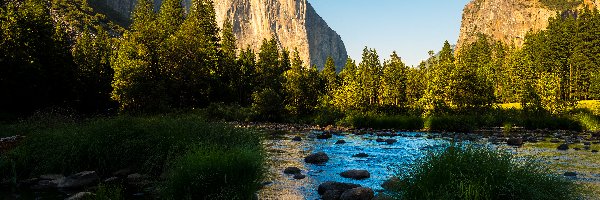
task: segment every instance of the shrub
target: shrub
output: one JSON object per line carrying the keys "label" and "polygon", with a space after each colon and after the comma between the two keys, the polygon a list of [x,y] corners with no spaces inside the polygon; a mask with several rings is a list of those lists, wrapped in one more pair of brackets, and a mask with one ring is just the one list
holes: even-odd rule
{"label": "shrub", "polygon": [[394,193],[401,199],[483,199],[529,199],[562,200],[577,199],[581,197],[582,191],[578,185],[561,177],[549,174],[547,169],[536,161],[529,158],[516,158],[506,152],[480,147],[472,147],[452,146],[444,150],[432,153],[415,163],[410,173],[399,175],[400,179],[393,188],[401,188]]}
{"label": "shrub", "polygon": [[445,115],[441,116],[431,116],[426,118],[424,126],[425,128],[431,131],[447,131],[462,132],[466,132],[471,131],[478,128],[477,123],[482,119],[476,119],[476,116],[458,115]]}

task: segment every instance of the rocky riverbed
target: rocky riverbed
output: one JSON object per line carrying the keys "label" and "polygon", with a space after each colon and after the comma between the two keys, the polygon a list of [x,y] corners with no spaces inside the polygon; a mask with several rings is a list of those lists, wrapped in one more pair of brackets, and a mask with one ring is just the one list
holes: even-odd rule
{"label": "rocky riverbed", "polygon": [[[265,143],[269,157],[269,173],[268,178],[259,194],[259,199],[309,199],[330,198],[319,189],[331,182],[353,184],[350,188],[362,187],[371,189],[375,196],[384,192],[383,183],[398,174],[406,173],[412,163],[429,152],[444,148],[454,142],[468,143],[476,145],[484,145],[507,150],[518,156],[535,156],[538,161],[546,163],[554,173],[576,181],[598,191],[600,180],[600,156],[597,152],[599,148],[596,136],[588,133],[578,133],[566,131],[551,131],[545,130],[525,131],[507,136],[501,129],[480,131],[476,134],[432,133],[389,130],[357,130],[341,128],[325,128],[304,126],[262,124],[248,126],[265,130],[271,133]],[[315,153],[323,153],[327,155],[327,161],[311,162]],[[569,146],[569,150],[561,150],[560,146]],[[294,171],[290,172],[286,170],[293,167]],[[592,195],[589,199],[598,199]]]}

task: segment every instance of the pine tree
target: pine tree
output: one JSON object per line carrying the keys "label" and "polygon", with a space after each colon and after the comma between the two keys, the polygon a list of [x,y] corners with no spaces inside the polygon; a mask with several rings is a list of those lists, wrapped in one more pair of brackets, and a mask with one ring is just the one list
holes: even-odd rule
{"label": "pine tree", "polygon": [[328,57],[325,64],[324,68],[321,72],[321,76],[322,78],[325,82],[325,89],[330,96],[335,89],[336,91],[336,89],[339,84],[339,78],[336,72],[336,68],[335,63],[332,57]]}
{"label": "pine tree", "polygon": [[396,52],[393,52],[391,56],[390,60],[386,61],[383,66],[383,73],[381,79],[380,96],[380,100],[383,105],[395,108],[401,107],[406,104],[407,71],[408,69],[397,54]]}

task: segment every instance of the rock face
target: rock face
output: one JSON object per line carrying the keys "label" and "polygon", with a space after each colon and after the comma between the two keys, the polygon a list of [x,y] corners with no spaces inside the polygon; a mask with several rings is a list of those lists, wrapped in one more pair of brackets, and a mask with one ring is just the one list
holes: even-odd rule
{"label": "rock face", "polygon": [[[215,8],[217,22],[221,27],[225,20],[232,20],[233,30],[236,36],[238,48],[245,48],[249,46],[257,52],[264,39],[274,38],[280,46],[292,51],[297,49],[305,65],[317,65],[321,70],[328,56],[333,57],[339,70],[344,65],[348,56],[343,42],[340,36],[333,30],[328,25],[316,12],[307,0],[213,0]],[[119,14],[121,18],[128,18],[135,6],[136,0],[108,0],[104,1],[94,0],[103,3],[97,3],[100,7],[112,9],[114,13]],[[161,0],[154,0],[156,6],[160,5]],[[184,0],[184,5],[190,5],[190,0]]]}
{"label": "rock face", "polygon": [[[506,44],[513,44],[517,47],[521,47],[524,43],[525,36],[529,30],[536,32],[544,29],[548,26],[550,18],[555,16],[559,10],[551,10],[548,6],[541,3],[540,0],[473,0],[465,6],[463,11],[462,24],[460,29],[460,33],[457,45],[458,50],[464,46],[475,41],[480,33],[490,36],[494,39],[504,42]],[[600,4],[600,0],[584,0],[584,4],[577,6],[581,8],[585,5],[591,8],[597,8]]]}

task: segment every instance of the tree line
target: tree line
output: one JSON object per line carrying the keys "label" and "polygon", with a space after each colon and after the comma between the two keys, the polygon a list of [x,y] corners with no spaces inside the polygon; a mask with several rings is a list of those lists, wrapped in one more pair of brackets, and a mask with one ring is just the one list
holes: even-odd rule
{"label": "tree line", "polygon": [[[438,54],[430,50],[430,58],[416,67],[406,66],[395,52],[382,62],[376,50],[365,47],[360,64],[349,58],[341,72],[337,73],[333,59],[329,57],[322,71],[301,61],[297,50],[280,49],[275,39],[264,39],[257,53],[250,48],[238,49],[230,20],[225,20],[221,30],[216,21],[214,6],[212,0],[193,0],[188,11],[178,0],[165,0],[156,12],[152,0],[139,0],[132,15],[132,22],[127,31],[115,28],[105,17],[94,13],[84,0],[2,0],[0,4],[1,39],[0,44],[0,90],[5,96],[0,103],[4,115],[19,115],[52,106],[69,106],[83,112],[106,112],[110,110],[139,113],[165,112],[170,110],[203,108],[215,103],[235,104],[251,108],[256,120],[279,120],[286,116],[312,116],[324,113],[377,112],[392,114],[430,115],[440,113],[479,111],[492,108],[495,104],[520,102],[526,110],[549,112],[558,114],[568,111],[579,100],[600,99],[600,79],[598,57],[600,53],[600,16],[597,11],[582,10],[560,13],[551,21],[547,30],[527,35],[524,47],[518,48],[496,41],[482,34],[476,41],[456,53],[447,40]],[[55,10],[66,10],[62,15],[50,14]]]}

